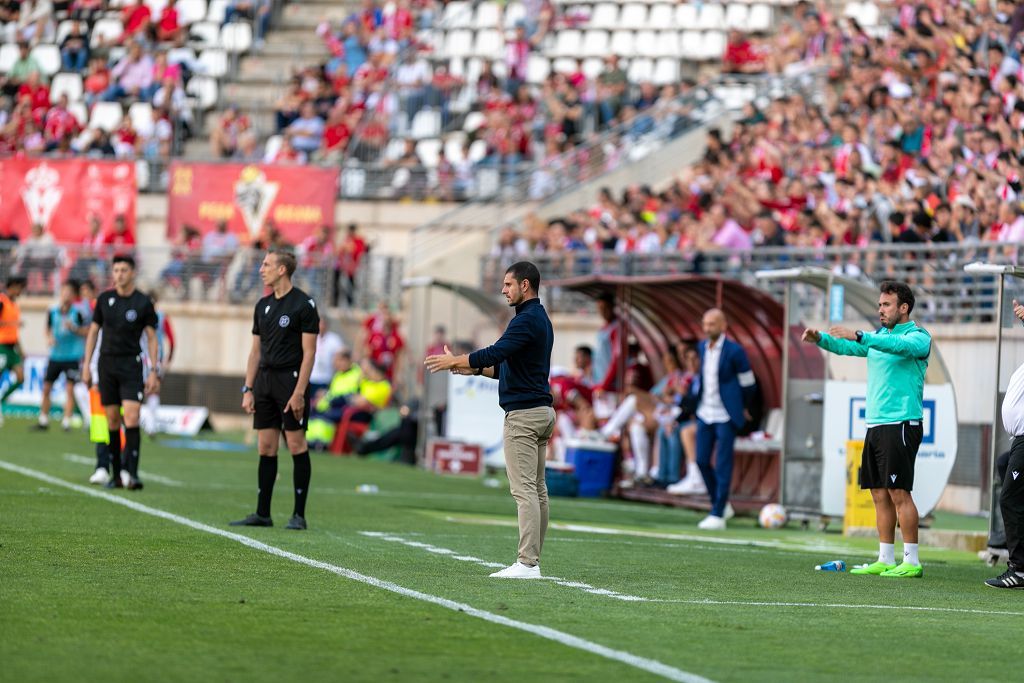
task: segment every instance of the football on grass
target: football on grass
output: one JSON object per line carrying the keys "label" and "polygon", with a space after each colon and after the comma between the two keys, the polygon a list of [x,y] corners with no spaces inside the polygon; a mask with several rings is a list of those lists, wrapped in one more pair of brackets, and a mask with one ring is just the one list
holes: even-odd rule
{"label": "football on grass", "polygon": [[788,514],[783,506],[778,504],[768,504],[763,506],[759,514],[759,522],[761,527],[768,529],[777,529],[783,527],[786,523],[788,518]]}

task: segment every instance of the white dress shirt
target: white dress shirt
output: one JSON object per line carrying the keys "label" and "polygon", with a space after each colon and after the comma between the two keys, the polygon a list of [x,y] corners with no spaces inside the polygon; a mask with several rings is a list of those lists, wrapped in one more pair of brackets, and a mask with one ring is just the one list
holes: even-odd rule
{"label": "white dress shirt", "polygon": [[703,386],[701,398],[696,417],[706,424],[713,424],[729,422],[730,417],[721,398],[719,382],[719,366],[722,350],[724,346],[725,336],[721,335],[715,343],[708,343],[705,351],[702,369],[701,368]]}
{"label": "white dress shirt", "polygon": [[1024,365],[1022,365],[1011,376],[1002,404],[1001,413],[1004,428],[1009,435],[1015,437],[1024,436]]}

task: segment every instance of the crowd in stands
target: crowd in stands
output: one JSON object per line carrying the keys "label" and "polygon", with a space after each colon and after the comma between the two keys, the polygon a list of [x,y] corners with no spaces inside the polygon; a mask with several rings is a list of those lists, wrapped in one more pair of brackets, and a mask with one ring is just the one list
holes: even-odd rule
{"label": "crowd in stands", "polygon": [[779,32],[770,51],[754,46],[745,51],[762,59],[758,68],[780,69],[779,55],[817,53],[828,69],[828,86],[819,105],[795,94],[760,106],[748,103],[729,138],[712,129],[702,161],[679,172],[663,190],[631,186],[618,197],[605,190],[595,204],[549,222],[532,221],[523,231],[505,230],[494,250],[496,257],[542,252],[554,255],[599,250],[639,254],[693,252],[715,249],[742,251],[763,247],[847,245],[864,246],[873,243],[1019,243],[1024,240],[1024,139],[1024,72],[1021,55],[1024,6],[985,2],[902,2],[884,39],[870,36],[847,18],[831,16],[800,6],[793,25]]}

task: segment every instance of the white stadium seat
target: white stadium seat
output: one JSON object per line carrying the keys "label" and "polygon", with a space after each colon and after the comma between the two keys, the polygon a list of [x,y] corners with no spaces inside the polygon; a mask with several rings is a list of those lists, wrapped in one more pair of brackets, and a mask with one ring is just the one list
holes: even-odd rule
{"label": "white stadium seat", "polygon": [[544,81],[550,73],[550,64],[547,58],[541,55],[531,54],[528,59],[527,68],[527,81],[532,84],[538,84]]}
{"label": "white stadium seat", "polygon": [[471,133],[479,129],[486,122],[486,117],[482,112],[475,111],[467,113],[463,125],[463,130],[468,133]]}
{"label": "white stadium seat", "polygon": [[552,55],[558,57],[558,56],[573,57],[580,55],[582,48],[582,36],[579,30],[562,30],[557,33],[555,45]]}
{"label": "white stadium seat", "polygon": [[249,23],[241,22],[234,22],[225,25],[221,28],[220,35],[220,45],[226,50],[231,53],[242,53],[246,52],[251,48],[253,40],[252,28]]}
{"label": "white stadium seat", "polygon": [[702,36],[700,32],[695,30],[687,30],[682,32],[680,39],[680,45],[682,57],[688,60],[699,60],[701,56]]}
{"label": "white stadium seat", "polygon": [[675,27],[683,30],[696,28],[698,20],[698,15],[697,6],[686,2],[676,5],[675,14]]}
{"label": "white stadium seat", "polygon": [[209,76],[215,78],[220,78],[226,75],[228,64],[227,53],[221,49],[205,49],[199,56],[197,62],[205,68],[203,75]]}
{"label": "white stadium seat", "polygon": [[196,98],[201,109],[208,110],[214,107],[218,103],[219,97],[219,91],[217,79],[206,76],[193,76],[189,81],[186,87],[186,92]]}
{"label": "white stadium seat", "polygon": [[60,96],[66,94],[70,103],[81,101],[83,93],[83,80],[81,75],[77,73],[57,73],[54,77],[51,83],[50,90],[51,103],[55,103],[59,100]]}
{"label": "white stadium seat", "polygon": [[48,77],[56,73],[60,70],[62,62],[59,48],[53,44],[40,44],[33,48],[30,54],[38,63],[44,74]]}
{"label": "white stadium seat", "polygon": [[154,21],[159,17],[161,12],[167,4],[167,0],[144,0],[144,3],[150,8]]}
{"label": "white stadium seat", "polygon": [[588,80],[592,80],[598,77],[604,70],[604,62],[602,58],[589,58],[584,60],[583,65],[583,72]]}
{"label": "white stadium seat", "polygon": [[144,102],[136,102],[130,105],[128,112],[128,116],[132,123],[134,130],[140,130],[148,126],[152,120],[152,113],[153,109],[151,104]]}
{"label": "white stadium seat", "polygon": [[750,32],[763,33],[767,33],[771,29],[772,23],[772,11],[770,6],[766,4],[754,4],[750,8],[747,20],[746,30]]}
{"label": "white stadium seat", "polygon": [[483,57],[494,60],[498,60],[504,58],[504,41],[501,32],[496,29],[484,29],[477,31],[474,54]]}
{"label": "white stadium seat", "polygon": [[721,60],[724,54],[726,43],[726,38],[724,33],[720,31],[706,31],[703,36],[701,46],[701,57],[705,60]]}
{"label": "white stadium seat", "polygon": [[526,12],[524,5],[520,2],[512,2],[506,6],[503,17],[503,24],[506,29],[514,27],[517,22],[525,18]]}
{"label": "white stadium seat", "polygon": [[678,59],[681,55],[680,50],[680,42],[679,33],[674,30],[664,30],[657,33],[655,55],[659,57],[669,57]]}
{"label": "white stadium seat", "polygon": [[264,159],[273,159],[280,150],[283,144],[283,136],[279,135],[273,135],[267,139],[264,149]]}
{"label": "white stadium seat", "polygon": [[609,34],[603,30],[588,30],[584,36],[580,52],[580,56],[587,57],[603,57],[608,51]]}
{"label": "white stadium seat", "polygon": [[[76,22],[72,20],[63,20],[57,27],[54,42],[59,46],[63,41],[66,36],[70,34],[72,27]],[[83,23],[83,33],[85,32],[86,28]]]}
{"label": "white stadium seat", "polygon": [[13,65],[18,59],[20,54],[18,46],[13,43],[0,44],[0,73],[7,73]]}
{"label": "white stadium seat", "polygon": [[631,60],[627,72],[628,81],[635,83],[647,81],[652,79],[654,67],[652,60],[644,58],[639,58]]}
{"label": "white stadium seat", "polygon": [[117,40],[123,33],[123,25],[120,19],[103,18],[97,21],[93,27],[90,40],[91,47],[96,48],[102,40],[111,41]]}
{"label": "white stadium seat", "polygon": [[471,143],[469,151],[469,158],[473,163],[477,163],[486,157],[487,149],[487,143],[483,140],[478,139]]}
{"label": "white stadium seat", "polygon": [[120,124],[123,118],[123,113],[122,104],[115,102],[98,102],[93,107],[89,122],[89,126],[93,128],[98,128],[110,132],[115,131]]}
{"label": "white stadium seat", "polygon": [[653,30],[666,30],[674,27],[673,20],[673,9],[671,5],[665,4],[657,4],[652,6],[647,20],[647,27]]}
{"label": "white stadium seat", "polygon": [[698,16],[697,28],[704,30],[722,29],[725,25],[725,15],[723,7],[718,4],[702,4]]}
{"label": "white stadium seat", "polygon": [[747,30],[747,25],[749,9],[747,5],[743,4],[733,3],[728,6],[725,16],[725,25],[727,29],[735,29],[743,31]]}
{"label": "white stadium seat", "polygon": [[654,84],[658,86],[678,83],[680,75],[680,66],[678,58],[659,58],[655,64],[654,71],[651,79]]}
{"label": "white stadium seat", "polygon": [[69,105],[68,110],[76,119],[83,128],[88,121],[88,112],[84,103],[82,102],[74,102]]}
{"label": "white stadium seat", "polygon": [[612,30],[616,28],[618,24],[619,9],[617,4],[605,2],[595,6],[589,22],[588,27],[592,29],[599,29]]}
{"label": "white stadium seat", "polygon": [[621,30],[613,32],[609,52],[624,57],[631,57],[634,52],[634,36],[632,31]]}
{"label": "white stadium seat", "polygon": [[657,45],[655,32],[648,30],[642,30],[636,32],[634,36],[634,51],[637,56],[654,58],[657,54]]}
{"label": "white stadium seat", "polygon": [[220,39],[220,24],[209,21],[198,22],[189,27],[189,31],[190,41],[196,43],[200,48],[207,47],[218,47]]}
{"label": "white stadium seat", "polygon": [[411,126],[411,137],[419,139],[439,136],[441,131],[441,116],[439,111],[430,108],[418,111],[413,118]]}
{"label": "white stadium seat", "polygon": [[474,25],[477,30],[486,29],[497,29],[499,25],[501,10],[497,3],[489,0],[481,3],[477,8]]}
{"label": "white stadium seat", "polygon": [[467,57],[472,55],[472,32],[464,29],[448,31],[445,40],[445,45],[444,54],[449,57]]}
{"label": "white stadium seat", "polygon": [[179,24],[183,26],[189,25],[195,22],[202,21],[206,18],[208,10],[206,0],[178,0],[175,7],[178,13]]}
{"label": "white stadium seat", "polygon": [[208,21],[219,25],[224,22],[225,18],[226,9],[229,4],[229,0],[210,0],[207,13],[205,18]]}
{"label": "white stadium seat", "polygon": [[456,0],[447,4],[445,8],[442,20],[442,25],[446,28],[468,28],[472,27],[472,23],[473,13],[471,3],[460,0]]}
{"label": "white stadium seat", "polygon": [[436,168],[440,160],[443,144],[441,140],[437,138],[421,139],[416,145],[416,153],[423,165],[429,169]]}
{"label": "white stadium seat", "polygon": [[617,27],[623,29],[640,29],[645,27],[647,22],[647,9],[645,5],[634,3],[625,5],[624,4]]}
{"label": "white stadium seat", "polygon": [[445,140],[443,146],[443,153],[445,158],[450,162],[454,163],[462,159],[462,150],[467,138],[464,134],[456,132],[449,135]]}

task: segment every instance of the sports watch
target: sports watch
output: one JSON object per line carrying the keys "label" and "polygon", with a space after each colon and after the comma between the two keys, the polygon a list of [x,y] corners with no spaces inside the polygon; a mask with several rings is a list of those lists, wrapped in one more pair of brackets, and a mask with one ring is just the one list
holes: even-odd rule
{"label": "sports watch", "polygon": [[864,332],[859,330],[855,333],[856,340],[858,343],[862,343]]}
{"label": "sports watch", "polygon": [[241,389],[241,393],[244,394],[252,391],[252,387],[251,387],[247,385],[243,385]]}

